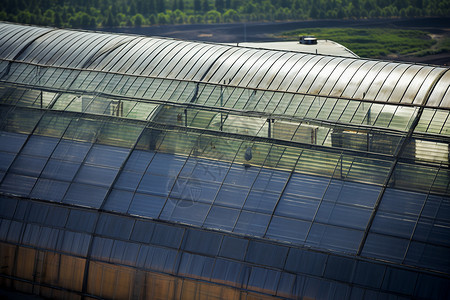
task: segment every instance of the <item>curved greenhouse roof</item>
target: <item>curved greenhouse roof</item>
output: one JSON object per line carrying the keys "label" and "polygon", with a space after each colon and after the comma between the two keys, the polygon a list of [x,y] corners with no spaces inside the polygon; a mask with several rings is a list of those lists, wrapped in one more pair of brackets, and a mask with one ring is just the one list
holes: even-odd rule
{"label": "curved greenhouse roof", "polygon": [[[170,39],[153,38],[137,36],[109,35],[99,33],[37,28],[6,24],[0,24],[2,32],[0,54],[3,59],[18,61],[35,65],[70,68],[139,76],[165,78],[194,81],[245,88],[303,93],[326,97],[340,97],[352,99],[361,99],[385,103],[400,103],[450,108],[450,97],[447,84],[449,75],[447,68],[391,62],[275,51],[189,42]],[[260,108],[269,113],[273,111]]]}
{"label": "curved greenhouse roof", "polygon": [[[450,267],[450,174],[449,170],[450,114],[450,71],[445,67],[239,47],[156,38],[46,28],[0,23],[0,244],[4,268],[0,273],[5,287],[49,297],[80,296],[111,298],[189,298],[284,297],[349,298],[394,297],[443,299],[449,297]],[[32,285],[46,287],[34,290]]]}

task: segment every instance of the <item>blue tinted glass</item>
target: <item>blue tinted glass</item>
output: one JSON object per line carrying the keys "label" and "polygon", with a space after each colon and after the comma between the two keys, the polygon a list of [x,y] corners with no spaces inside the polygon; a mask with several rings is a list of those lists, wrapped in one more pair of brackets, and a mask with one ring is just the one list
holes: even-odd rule
{"label": "blue tinted glass", "polygon": [[77,163],[62,161],[60,160],[50,159],[44,169],[42,173],[42,177],[53,179],[57,179],[67,181],[71,181],[75,175],[80,165]]}
{"label": "blue tinted glass", "polygon": [[112,248],[110,261],[113,262],[121,263],[129,265],[134,265],[139,251],[139,245],[137,244],[131,243],[115,240]]}
{"label": "blue tinted glass", "polygon": [[64,231],[64,235],[63,240],[60,247],[61,251],[62,251],[83,256],[86,256],[88,251],[89,246],[91,239],[91,235],[80,233],[68,231]]}
{"label": "blue tinted glass", "polygon": [[311,223],[309,222],[299,220],[280,217],[274,216],[270,224],[266,234],[266,237],[279,240],[292,242],[296,243],[300,243],[304,242],[308,232]]}
{"label": "blue tinted glass", "polygon": [[272,213],[279,198],[279,194],[255,190],[251,190],[246,200],[244,205],[244,209],[252,211],[260,212],[265,213]]}
{"label": "blue tinted glass", "polygon": [[352,279],[355,266],[355,261],[353,258],[337,257],[339,256],[330,255],[328,258],[325,271],[324,277],[331,279],[348,282]]}
{"label": "blue tinted glass", "polygon": [[[442,201],[440,205],[439,209],[436,216],[436,219],[441,220],[448,222],[450,222],[450,197],[442,197]],[[430,195],[429,198],[430,199],[435,196]]]}
{"label": "blue tinted glass", "polygon": [[52,201],[61,202],[69,186],[70,182],[65,182],[40,178],[35,185],[31,194],[31,197],[34,198]]}
{"label": "blue tinted glass", "polygon": [[68,190],[63,202],[66,203],[96,208],[100,208],[101,205],[105,197],[108,190],[107,188],[100,187],[84,184],[76,183],[72,183]]}
{"label": "blue tinted glass", "polygon": [[449,284],[448,279],[440,278],[439,277],[426,274],[419,274],[419,277],[417,281],[414,295],[416,299],[448,299],[450,296],[450,289],[448,288]]}
{"label": "blue tinted glass", "polygon": [[392,268],[388,267],[386,271],[383,282],[382,287],[384,290],[388,290],[390,291],[408,295],[412,295],[415,288],[416,283],[418,274],[418,272],[411,271]]}
{"label": "blue tinted glass", "polygon": [[22,236],[24,228],[25,225],[22,223],[14,221],[13,220],[10,224],[7,239],[8,241],[13,242],[19,243],[20,240]]}
{"label": "blue tinted glass", "polygon": [[374,205],[377,199],[381,189],[381,187],[358,183],[350,182],[345,182],[338,180],[333,179],[330,184],[328,188],[324,197],[324,200],[346,204],[362,206],[368,207],[372,208]]}
{"label": "blue tinted glass", "polygon": [[213,258],[185,253],[183,253],[180,264],[178,274],[196,278],[200,278],[209,279],[211,276],[214,265],[214,260]]}
{"label": "blue tinted glass", "polygon": [[183,166],[186,159],[185,157],[174,155],[173,154],[157,153],[154,157],[147,170],[148,173],[155,174],[164,175],[177,176]]}
{"label": "blue tinted glass", "polygon": [[351,206],[337,204],[324,201],[320,204],[320,206],[316,216],[315,221],[327,224],[349,227],[351,228],[364,230],[365,229],[369,219],[372,211],[366,208]]}
{"label": "blue tinted glass", "polygon": [[134,220],[132,218],[128,218],[114,215],[106,214],[101,214],[96,229],[96,233],[116,238],[125,239],[129,238],[134,224]]}
{"label": "blue tinted glass", "polygon": [[256,267],[252,267],[247,287],[252,287],[253,289],[271,291],[276,291],[279,281],[281,274],[280,272],[263,268]]}
{"label": "blue tinted glass", "polygon": [[57,206],[51,206],[50,205],[49,210],[47,217],[44,222],[44,224],[51,226],[64,227],[66,223],[69,212],[68,208]]}
{"label": "blue tinted glass", "polygon": [[130,171],[141,173],[145,172],[146,169],[151,160],[152,160],[155,153],[153,152],[142,151],[138,150],[134,150],[131,154],[126,163],[123,170]]}
{"label": "blue tinted glass", "polygon": [[6,174],[2,183],[0,187],[0,191],[17,195],[22,196],[28,196],[36,181],[36,178],[32,177],[24,176],[11,173]]}
{"label": "blue tinted glass", "polygon": [[299,273],[303,273],[311,275],[322,276],[323,274],[328,256],[326,254],[300,249],[291,248],[288,255],[285,268],[289,271]]}
{"label": "blue tinted glass", "polygon": [[212,275],[212,280],[214,281],[225,282],[232,285],[238,285],[242,280],[241,275],[242,264],[237,262],[229,261],[231,260],[216,259],[214,266],[214,269]]}
{"label": "blue tinted glass", "polygon": [[52,153],[59,141],[59,139],[48,137],[34,135],[30,137],[30,138],[25,145],[22,151],[23,154],[32,155],[34,156],[49,157]]}
{"label": "blue tinted glass", "polygon": [[407,256],[404,260],[405,264],[409,264],[448,273],[450,272],[450,257],[448,254],[448,247],[438,246],[427,243],[423,243],[412,241],[408,248]]}
{"label": "blue tinted glass", "polygon": [[186,251],[216,256],[219,250],[220,245],[222,240],[222,235],[217,233],[195,230],[188,230],[185,235],[184,242],[182,247]]}
{"label": "blue tinted glass", "polygon": [[213,202],[220,187],[219,183],[201,181],[195,178],[182,178],[178,177],[173,186],[170,194],[171,198],[175,198],[188,201],[197,202],[211,203]]}
{"label": "blue tinted glass", "polygon": [[21,149],[27,138],[27,135],[2,131],[0,131],[0,150],[3,151],[15,153],[18,153],[20,149]]}
{"label": "blue tinted glass", "polygon": [[231,185],[235,185],[247,187],[251,187],[255,179],[258,174],[259,170],[258,168],[249,168],[245,167],[242,165],[233,164],[229,170],[224,182]]}
{"label": "blue tinted glass", "polygon": [[295,173],[297,174],[293,174],[286,187],[285,192],[296,195],[311,197],[318,199],[322,199],[327,186],[329,182],[329,178],[324,178],[316,176],[305,175]]}
{"label": "blue tinted glass", "polygon": [[156,224],[151,240],[151,244],[157,245],[175,248],[179,248],[185,231],[183,228],[172,226],[160,224]]}
{"label": "blue tinted glass", "polygon": [[261,169],[261,170],[253,186],[253,189],[259,189],[257,190],[276,192],[281,192],[283,189],[289,176],[289,172],[278,171],[266,169]]}
{"label": "blue tinted glass", "polygon": [[235,227],[233,231],[239,233],[258,236],[260,237],[264,235],[265,231],[270,220],[270,215],[259,213],[254,212],[242,211],[237,222]]}
{"label": "blue tinted glass", "polygon": [[165,248],[156,247],[152,246],[141,246],[137,260],[137,266],[148,269],[153,270],[172,273],[174,270],[174,268],[177,264],[177,251]]}
{"label": "blue tinted glass", "polygon": [[383,211],[387,211],[396,212],[402,214],[407,214],[418,215],[421,210],[426,198],[426,194],[412,192],[400,190],[389,188],[387,188],[383,196],[379,209]]}
{"label": "blue tinted glass", "polygon": [[387,259],[395,261],[402,261],[406,252],[408,245],[409,241],[404,239],[397,238],[373,233],[369,233],[369,234],[363,248],[362,255],[377,258]]}
{"label": "blue tinted glass", "polygon": [[115,183],[114,187],[132,192],[134,192],[137,188],[142,177],[142,174],[133,172],[122,171],[119,175],[118,179]]}
{"label": "blue tinted glass", "polygon": [[140,193],[146,193],[161,196],[167,196],[169,193],[174,183],[174,177],[160,176],[146,173],[143,177],[141,182],[137,190]]}
{"label": "blue tinted glass", "polygon": [[158,217],[164,205],[166,198],[157,196],[136,193],[133,199],[129,208],[128,213],[135,215],[156,218]]}
{"label": "blue tinted glass", "polygon": [[448,197],[433,195],[429,194],[422,212],[421,216],[430,218],[434,219],[435,218],[442,220],[450,221],[450,198]]}
{"label": "blue tinted glass", "polygon": [[265,265],[277,268],[283,268],[286,258],[288,252],[288,248],[286,247],[255,241],[250,241],[246,257],[247,262],[255,263],[261,265]]}
{"label": "blue tinted glass", "polygon": [[146,221],[136,220],[131,236],[131,240],[137,241],[143,243],[149,243],[151,239],[155,226],[156,225],[152,222]]}
{"label": "blue tinted glass", "polygon": [[82,165],[75,179],[76,182],[83,183],[108,187],[112,184],[118,172],[118,169],[113,169],[88,165]]}
{"label": "blue tinted glass", "polygon": [[206,160],[198,158],[190,158],[186,163],[181,172],[179,176],[194,178],[204,181],[215,182],[222,182],[227,172],[229,167],[229,163],[227,163],[211,160]]}
{"label": "blue tinted glass", "polygon": [[31,204],[30,202],[30,209],[28,214],[27,221],[30,223],[36,223],[40,224],[44,223],[45,218],[46,219],[49,208],[49,206],[41,204],[42,203],[36,203],[32,202]]}
{"label": "blue tinted glass", "polygon": [[284,216],[301,219],[305,220],[312,221],[319,205],[319,200],[290,195],[283,195],[280,200],[278,204],[275,212],[277,215]]}
{"label": "blue tinted glass", "polygon": [[223,229],[231,232],[239,215],[239,210],[228,208],[217,206],[213,206],[210,211],[205,221],[204,226],[208,228]]}
{"label": "blue tinted glass", "polygon": [[0,152],[0,170],[6,171],[8,169],[15,157],[15,154],[3,152]]}
{"label": "blue tinted glass", "polygon": [[236,259],[239,260],[243,260],[247,250],[248,240],[224,235],[219,255],[223,257]]}
{"label": "blue tinted glass", "polygon": [[332,281],[310,277],[307,277],[305,281],[304,287],[303,289],[304,293],[303,294],[306,299],[348,299],[350,294],[350,288],[344,284],[339,283]]}
{"label": "blue tinted glass", "polygon": [[94,258],[100,259],[108,262],[111,255],[111,248],[112,250],[114,240],[105,238],[95,237],[94,236],[92,245],[91,256]]}
{"label": "blue tinted glass", "polygon": [[131,192],[120,190],[116,189],[112,190],[107,199],[104,206],[104,209],[113,211],[125,213],[127,212],[132,199],[134,194]]}
{"label": "blue tinted glass", "polygon": [[372,232],[381,233],[407,238],[410,238],[416,224],[416,219],[410,216],[384,212],[379,211],[376,215],[372,224],[371,229]]}
{"label": "blue tinted glass", "polygon": [[218,194],[214,203],[219,204],[225,206],[236,208],[242,208],[243,205],[248,193],[248,188],[244,188],[233,186],[226,185],[224,184],[220,190]]}
{"label": "blue tinted glass", "polygon": [[282,272],[281,276],[277,290],[277,296],[288,298],[293,298],[292,290],[295,282],[296,276],[293,274],[286,273]]}
{"label": "blue tinted glass", "polygon": [[210,207],[210,205],[197,202],[188,201],[180,200],[176,200],[169,198],[159,218],[172,221],[185,223],[199,226],[203,224]]}
{"label": "blue tinted glass", "polygon": [[422,218],[417,225],[414,234],[414,239],[426,242],[435,244],[440,245],[450,246],[450,225],[448,222],[438,221],[434,220],[434,221],[426,219],[427,218]]}
{"label": "blue tinted glass", "polygon": [[322,247],[328,249],[333,249],[353,253],[357,251],[357,250],[365,232],[356,230],[333,226],[314,223],[309,234],[306,242],[308,245]]}
{"label": "blue tinted glass", "polygon": [[84,159],[92,144],[89,143],[79,142],[68,140],[61,140],[61,141],[56,148],[52,156],[52,158],[69,161],[81,163]]}
{"label": "blue tinted glass", "polygon": [[79,231],[92,232],[94,228],[97,218],[97,214],[93,212],[85,210],[73,209],[69,212],[69,217],[67,223],[66,228],[73,230]]}
{"label": "blue tinted glass", "polygon": [[363,286],[367,286],[379,289],[381,286],[384,275],[386,268],[386,266],[368,262],[359,261],[357,265],[353,282]]}
{"label": "blue tinted glass", "polygon": [[16,158],[10,169],[10,172],[15,172],[13,173],[36,177],[39,176],[43,169],[48,159],[39,157],[31,156],[21,155]]}
{"label": "blue tinted glass", "polygon": [[128,154],[131,149],[121,148],[112,146],[96,144],[91,148],[85,162],[89,164],[99,165],[113,168],[117,168],[121,167]]}
{"label": "blue tinted glass", "polygon": [[17,201],[16,199],[9,198],[0,196],[0,217],[5,218],[12,218],[16,209]]}

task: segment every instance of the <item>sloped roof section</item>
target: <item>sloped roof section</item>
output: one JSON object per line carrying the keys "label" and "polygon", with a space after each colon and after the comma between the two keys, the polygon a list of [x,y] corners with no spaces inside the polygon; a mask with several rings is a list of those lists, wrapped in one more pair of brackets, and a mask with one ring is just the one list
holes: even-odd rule
{"label": "sloped roof section", "polygon": [[337,57],[236,47],[223,45],[204,44],[166,39],[53,29],[49,29],[7,24],[0,24],[5,34],[1,38],[0,58],[47,66],[74,68],[83,68],[97,71],[198,81],[205,83],[230,85],[237,87],[264,90],[273,90],[340,98],[359,99],[384,103],[397,103],[450,108],[445,82],[447,78],[442,78],[447,69],[442,67],[367,60],[356,58]]}

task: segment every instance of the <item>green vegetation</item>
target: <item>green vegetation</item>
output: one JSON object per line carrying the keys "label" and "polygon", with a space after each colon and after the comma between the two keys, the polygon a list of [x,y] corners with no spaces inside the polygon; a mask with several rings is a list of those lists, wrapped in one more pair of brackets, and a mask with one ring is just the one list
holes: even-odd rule
{"label": "green vegetation", "polygon": [[404,55],[413,54],[418,56],[443,52],[448,52],[450,48],[450,39],[446,38],[439,41],[432,39],[428,32],[415,30],[405,30],[385,28],[362,29],[344,28],[310,28],[282,33],[282,36],[287,39],[296,39],[302,35],[313,35],[320,39],[329,39],[337,42],[347,47],[361,57],[374,58],[385,57],[391,55]]}
{"label": "green vegetation", "polygon": [[227,22],[293,20],[312,19],[374,18],[430,16],[450,16],[450,0],[281,0],[94,0],[90,1],[84,0],[3,0],[0,9],[0,20],[29,24],[46,25],[61,27],[88,28],[120,26],[134,26],[138,27],[159,24],[214,23]]}

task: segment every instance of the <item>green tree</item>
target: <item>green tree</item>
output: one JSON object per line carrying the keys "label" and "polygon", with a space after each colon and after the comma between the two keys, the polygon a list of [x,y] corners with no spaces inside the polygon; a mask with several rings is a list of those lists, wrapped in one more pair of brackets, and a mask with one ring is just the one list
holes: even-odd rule
{"label": "green tree", "polygon": [[225,3],[224,4],[224,0],[215,0],[215,7],[217,11],[222,12],[223,12]]}
{"label": "green tree", "polygon": [[143,25],[144,21],[144,17],[140,14],[136,14],[133,18],[135,28],[136,27],[141,27]]}

